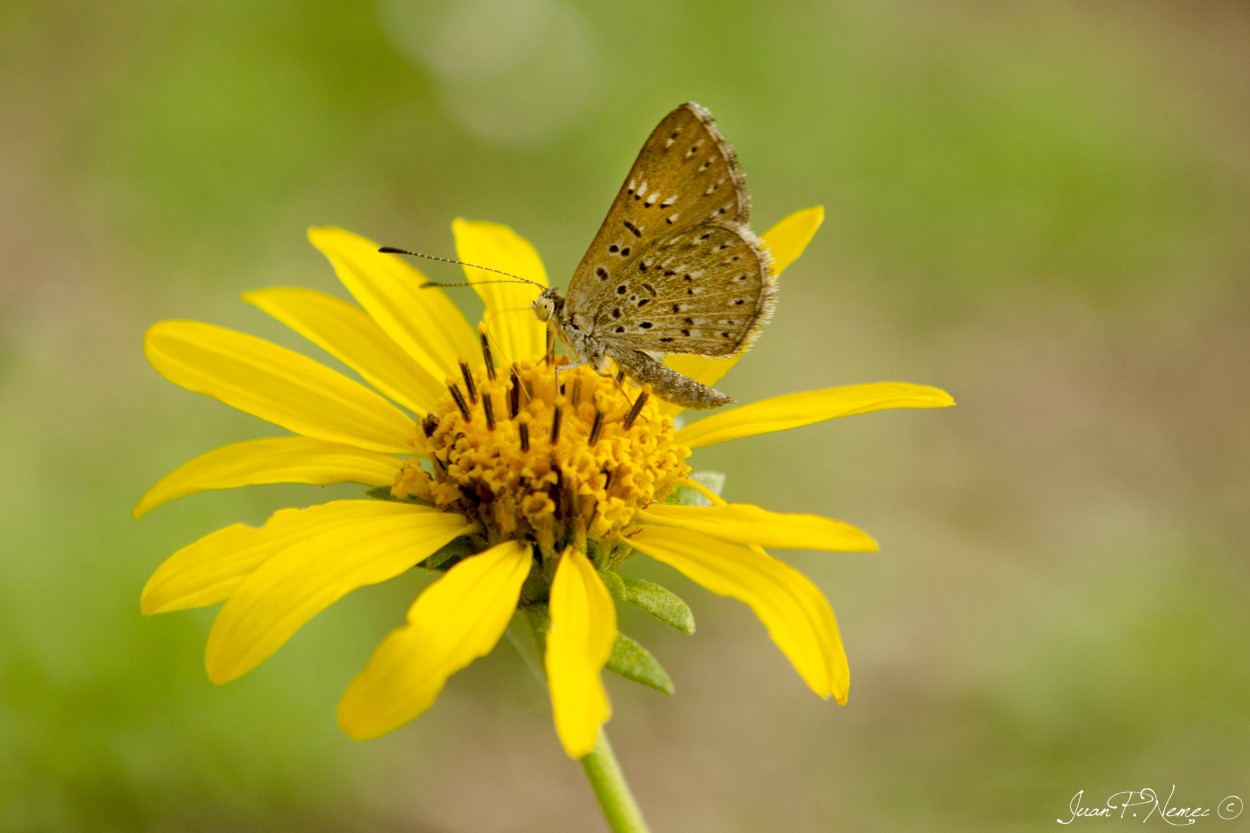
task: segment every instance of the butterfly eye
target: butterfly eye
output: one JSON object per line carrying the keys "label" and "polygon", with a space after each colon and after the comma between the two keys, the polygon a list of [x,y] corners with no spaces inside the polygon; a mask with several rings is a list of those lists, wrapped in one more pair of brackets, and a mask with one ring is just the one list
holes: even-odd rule
{"label": "butterfly eye", "polygon": [[544,322],[548,321],[552,316],[554,309],[553,301],[547,297],[541,296],[533,302],[532,307],[538,319]]}

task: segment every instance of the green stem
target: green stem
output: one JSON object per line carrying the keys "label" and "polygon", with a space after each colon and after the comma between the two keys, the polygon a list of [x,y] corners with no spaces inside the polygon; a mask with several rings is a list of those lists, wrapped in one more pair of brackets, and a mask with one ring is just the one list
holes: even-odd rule
{"label": "green stem", "polygon": [[631,792],[605,733],[601,730],[595,746],[581,761],[584,770],[611,830],[615,833],[648,833],[648,828],[638,805]]}

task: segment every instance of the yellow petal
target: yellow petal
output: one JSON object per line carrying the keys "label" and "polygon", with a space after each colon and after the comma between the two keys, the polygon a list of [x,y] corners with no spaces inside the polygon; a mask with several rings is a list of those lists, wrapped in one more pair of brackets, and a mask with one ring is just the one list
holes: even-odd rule
{"label": "yellow petal", "polygon": [[767,628],[772,638],[810,688],[823,698],[833,694],[839,703],[845,703],[849,684],[849,670],[833,613],[820,590],[801,573],[762,552],[690,530],[671,527],[647,526],[628,540],[636,549],[672,567],[713,593],[739,600],[749,605]]}
{"label": "yellow petal", "polygon": [[663,525],[680,527],[712,535],[726,540],[772,547],[852,552],[873,552],[879,549],[877,543],[866,533],[848,524],[814,515],[774,513],[752,505],[734,504],[723,506],[693,506],[656,504],[641,514],[644,520]]}
{"label": "yellow petal", "polygon": [[369,315],[353,304],[318,291],[299,288],[273,288],[244,293],[243,298],[281,321],[361,375],[374,388],[410,410],[424,415],[447,390],[442,382],[419,365],[392,340]]}
{"label": "yellow petal", "polygon": [[798,427],[830,419],[895,408],[933,408],[953,406],[955,401],[945,392],[936,388],[905,383],[888,382],[846,386],[786,395],[715,413],[686,426],[677,432],[676,441],[694,448],[754,435]]}
{"label": "yellow petal", "polygon": [[357,740],[372,738],[404,725],[431,706],[451,675],[492,650],[504,632],[517,605],[522,584],[529,572],[532,559],[530,546],[514,541],[507,541],[477,555],[464,559],[422,592],[407,614],[407,624],[391,632],[376,650],[363,672],[350,684],[338,707],[338,723],[345,733]]}
{"label": "yellow petal", "polygon": [[372,500],[335,501],[305,509],[283,509],[271,516],[262,527],[235,524],[214,532],[179,550],[164,562],[147,582],[141,597],[141,610],[146,615],[205,606],[224,601],[247,576],[273,556],[300,541],[343,524],[375,517],[379,506],[393,506]]}
{"label": "yellow petal", "polygon": [[583,757],[592,750],[601,727],[612,713],[600,672],[610,656],[616,635],[616,613],[610,594],[587,557],[578,550],[568,549],[561,557],[550,592],[549,612],[551,625],[547,638],[545,662],[557,734],[567,754],[576,759]]}
{"label": "yellow petal", "polygon": [[763,242],[773,256],[773,273],[778,276],[801,255],[824,220],[824,206],[816,206],[795,212],[775,224],[763,236]]}
{"label": "yellow petal", "polygon": [[242,676],[277,650],[309,619],[354,589],[388,580],[400,574],[475,527],[461,516],[413,505],[381,501],[364,501],[374,506],[368,514],[318,530],[314,534],[289,546],[260,565],[233,592],[213,623],[206,650],[206,666],[211,680],[220,684]]}
{"label": "yellow petal", "polygon": [[[824,211],[822,205],[795,212],[778,222],[763,235],[763,243],[771,252],[773,259],[773,275],[778,276],[801,255],[823,221]],[[713,386],[741,359],[741,355],[726,360],[689,355],[671,354],[664,361],[668,367],[707,386]],[[663,401],[660,405],[661,413],[673,416],[684,410],[681,406]]]}
{"label": "yellow petal", "polygon": [[479,352],[476,334],[451,300],[438,288],[420,288],[428,279],[399,255],[379,253],[377,243],[339,228],[324,227],[309,229],[309,239],[331,262],[341,282],[383,330],[429,374],[439,380],[456,371],[458,356],[472,357]]}
{"label": "yellow petal", "polygon": [[502,364],[540,356],[545,346],[546,329],[533,312],[531,305],[547,282],[545,270],[533,246],[506,225],[457,218],[453,223],[458,258],[463,261],[504,271],[537,283],[540,287],[523,283],[507,282],[506,276],[466,266],[465,272],[469,281],[492,281],[488,283],[474,284],[474,288],[485,303],[483,318],[494,348],[504,353],[496,360]]}
{"label": "yellow petal", "polygon": [[248,485],[283,483],[303,483],[319,485],[342,482],[354,482],[372,486],[391,485],[402,463],[401,458],[350,446],[300,437],[289,437],[247,441],[222,447],[195,458],[172,472],[157,483],[141,498],[133,513],[136,519],[153,508],[173,499],[204,490],[233,488]]}
{"label": "yellow petal", "polygon": [[413,421],[376,393],[313,360],[259,338],[201,322],[165,320],[148,329],[144,346],[149,362],[163,376],[181,387],[213,398],[303,436],[385,452],[408,452]]}

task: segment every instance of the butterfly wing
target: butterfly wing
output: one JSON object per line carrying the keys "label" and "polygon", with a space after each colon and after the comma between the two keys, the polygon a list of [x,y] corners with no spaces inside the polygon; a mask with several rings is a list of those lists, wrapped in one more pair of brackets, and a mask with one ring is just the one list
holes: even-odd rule
{"label": "butterfly wing", "polygon": [[735,356],[748,349],[772,313],[775,303],[776,284],[771,272],[771,258],[754,234],[743,224],[712,221],[660,237],[644,253],[620,269],[611,282],[604,303],[594,313],[592,332],[605,346],[607,354],[617,357],[624,349],[695,354],[710,357]]}
{"label": "butterfly wing", "polygon": [[596,236],[573,275],[566,300],[570,314],[591,312],[591,318],[598,318],[599,307],[612,299],[621,275],[631,273],[634,262],[660,240],[713,220],[726,225],[747,223],[750,203],[735,155],[716,128],[709,112],[691,101],[675,109],[662,120],[644,144]]}

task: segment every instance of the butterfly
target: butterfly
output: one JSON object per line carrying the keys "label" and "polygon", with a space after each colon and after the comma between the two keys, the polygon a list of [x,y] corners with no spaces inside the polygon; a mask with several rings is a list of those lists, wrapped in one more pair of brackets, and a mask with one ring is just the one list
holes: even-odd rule
{"label": "butterfly", "polygon": [[662,365],[651,353],[674,353],[726,358],[740,355],[752,345],[775,307],[776,281],[769,252],[748,226],[749,199],[735,154],[716,127],[709,111],[690,101],[665,116],[646,141],[594,239],[574,273],[566,297],[555,288],[546,288],[533,303],[535,313],[581,361],[606,374],[613,363],[636,382],[650,385],[656,396],[686,408],[705,409],[732,403],[731,397]]}

